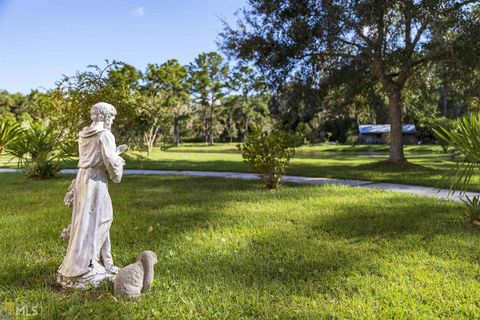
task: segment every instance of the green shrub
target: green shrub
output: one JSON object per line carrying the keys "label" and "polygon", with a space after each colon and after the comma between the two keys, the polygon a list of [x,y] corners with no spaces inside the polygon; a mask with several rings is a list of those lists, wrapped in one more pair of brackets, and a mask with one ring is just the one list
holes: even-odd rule
{"label": "green shrub", "polygon": [[49,178],[53,177],[60,169],[62,163],[73,155],[74,151],[72,144],[66,141],[62,132],[56,132],[51,126],[47,126],[39,122],[31,122],[20,133],[17,139],[7,147],[8,152],[19,159],[19,167],[23,168],[24,173],[29,177]]}
{"label": "green shrub", "polygon": [[294,156],[296,147],[300,146],[302,142],[302,138],[300,134],[296,134],[288,133],[280,130],[264,131],[257,129],[249,134],[244,143],[238,146],[242,154],[244,161],[249,163],[252,168],[259,176],[267,189],[277,189],[281,182],[282,177],[285,173],[288,167],[290,159]]}
{"label": "green shrub", "polygon": [[357,130],[349,130],[347,133],[346,139],[345,143],[350,145],[353,147],[355,147],[358,143],[359,145],[359,136]]}
{"label": "green shrub", "polygon": [[462,200],[465,205],[466,205],[467,209],[468,215],[471,221],[480,219],[480,199],[478,196],[474,196],[471,198],[467,196],[464,197],[466,198]]}
{"label": "green shrub", "polygon": [[21,130],[19,124],[12,118],[3,116],[5,117],[0,117],[0,157],[4,150],[12,143],[18,138]]}

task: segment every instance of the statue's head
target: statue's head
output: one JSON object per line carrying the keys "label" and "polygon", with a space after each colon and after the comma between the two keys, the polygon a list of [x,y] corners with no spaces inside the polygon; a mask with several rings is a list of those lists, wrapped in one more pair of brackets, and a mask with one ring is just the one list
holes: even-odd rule
{"label": "statue's head", "polygon": [[106,129],[107,127],[109,130],[117,113],[115,107],[112,105],[104,102],[100,102],[93,105],[90,112],[91,116],[91,119],[95,122],[103,122]]}

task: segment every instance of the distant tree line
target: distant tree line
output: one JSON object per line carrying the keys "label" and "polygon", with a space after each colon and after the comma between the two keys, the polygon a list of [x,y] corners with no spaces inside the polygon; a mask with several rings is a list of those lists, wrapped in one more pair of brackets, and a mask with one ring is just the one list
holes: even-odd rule
{"label": "distant tree line", "polygon": [[118,110],[116,125],[114,129],[121,140],[137,148],[145,147],[150,154],[157,141],[176,146],[183,140],[204,141],[210,145],[217,141],[242,141],[254,126],[264,127],[271,124],[268,106],[270,95],[264,88],[261,76],[253,69],[244,65],[230,66],[221,55],[215,52],[201,53],[190,65],[181,65],[178,61],[173,59],[161,64],[148,64],[145,70],[139,70],[127,63],[115,61],[107,61],[105,66],[89,66],[86,71],[79,71],[73,75],[64,77],[57,82],[56,87],[46,92],[35,90],[26,95],[4,91],[0,91],[0,114],[7,114],[18,119],[27,117],[42,121],[68,134],[73,142],[76,138],[77,132],[90,123],[89,109],[95,102],[104,101],[113,104]]}

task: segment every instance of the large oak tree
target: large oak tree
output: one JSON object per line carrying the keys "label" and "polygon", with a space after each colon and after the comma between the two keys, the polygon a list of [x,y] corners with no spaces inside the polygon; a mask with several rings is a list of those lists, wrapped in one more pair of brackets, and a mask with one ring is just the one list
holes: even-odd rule
{"label": "large oak tree", "polygon": [[[322,0],[249,0],[249,5],[241,11],[237,25],[224,27],[222,46],[225,52],[232,57],[253,62],[265,73],[273,86],[279,86],[299,73],[309,73],[314,79],[314,85],[321,86],[323,80],[332,76],[335,72],[349,67],[367,70],[365,77],[374,77],[381,85],[388,99],[388,117],[391,128],[389,161],[399,164],[405,163],[402,139],[402,92],[408,79],[421,68],[432,63],[447,62],[452,65],[463,61],[462,57],[479,51],[469,48],[478,46],[478,39],[469,39],[464,35],[478,26],[478,17],[472,13],[478,9],[478,0],[422,0]],[[344,77],[345,82],[352,81]]]}

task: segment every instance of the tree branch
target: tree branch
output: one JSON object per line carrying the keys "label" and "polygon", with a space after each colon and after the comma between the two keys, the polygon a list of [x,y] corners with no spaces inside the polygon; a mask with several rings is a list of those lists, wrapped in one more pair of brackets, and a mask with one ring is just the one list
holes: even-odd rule
{"label": "tree branch", "polygon": [[410,56],[409,55],[412,51],[412,44],[411,33],[412,25],[411,27],[412,20],[411,13],[412,5],[411,1],[406,1],[404,14],[405,20],[405,50],[406,56]]}
{"label": "tree branch", "polygon": [[318,52],[312,52],[308,53],[305,53],[299,56],[299,58],[314,57],[318,57],[322,59],[323,60],[327,60],[325,59],[329,58],[341,57],[349,59],[364,61],[363,60],[359,55],[353,55],[345,53],[335,52],[326,52],[322,53]]}
{"label": "tree branch", "polygon": [[411,45],[411,51],[409,52],[413,53],[423,33],[426,29],[428,25],[429,20],[426,17],[425,19],[421,24],[420,28],[418,29],[413,41]]}
{"label": "tree branch", "polygon": [[344,39],[339,39],[339,41],[345,44],[349,45],[354,46],[361,50],[368,50],[368,48],[357,43],[356,43],[349,41],[348,41]]}

